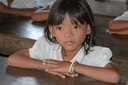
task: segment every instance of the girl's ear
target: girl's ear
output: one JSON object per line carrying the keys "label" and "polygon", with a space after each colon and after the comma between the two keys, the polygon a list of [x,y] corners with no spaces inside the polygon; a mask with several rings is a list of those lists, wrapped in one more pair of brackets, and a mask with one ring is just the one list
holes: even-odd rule
{"label": "girl's ear", "polygon": [[86,33],[87,35],[91,33],[91,29],[89,24],[87,25],[87,29]]}
{"label": "girl's ear", "polygon": [[53,37],[55,37],[55,35],[54,31],[53,26],[49,26],[49,30]]}

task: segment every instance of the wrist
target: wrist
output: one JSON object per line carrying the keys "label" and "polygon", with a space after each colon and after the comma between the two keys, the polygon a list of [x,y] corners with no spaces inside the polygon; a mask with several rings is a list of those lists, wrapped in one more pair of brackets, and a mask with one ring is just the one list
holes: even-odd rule
{"label": "wrist", "polygon": [[74,62],[73,61],[69,67],[69,73],[71,73],[75,74],[76,73],[75,68],[78,63],[79,62],[75,61]]}
{"label": "wrist", "polygon": [[39,68],[37,69],[42,70],[44,70],[43,63],[44,65],[43,60],[40,60],[39,63]]}

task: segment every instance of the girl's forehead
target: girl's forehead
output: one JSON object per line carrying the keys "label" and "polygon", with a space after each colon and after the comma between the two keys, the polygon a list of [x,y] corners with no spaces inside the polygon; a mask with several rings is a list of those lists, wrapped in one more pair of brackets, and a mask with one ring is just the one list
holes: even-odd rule
{"label": "girl's forehead", "polygon": [[72,23],[80,23],[76,17],[70,16],[67,12],[64,17],[64,18],[63,22],[65,19],[70,21]]}
{"label": "girl's forehead", "polygon": [[66,13],[64,17],[64,19],[68,19],[71,20],[71,17]]}
{"label": "girl's forehead", "polygon": [[[85,24],[86,23],[86,20],[84,18],[82,18],[82,16],[78,16],[77,14],[71,13],[70,12],[65,12],[65,13],[58,14],[58,15],[56,14],[56,16],[51,15],[51,18],[49,18],[49,21],[50,21],[51,25],[59,25],[59,24],[62,24],[65,20],[67,21],[67,20],[70,21],[72,24],[76,24],[77,26],[78,24]],[[51,19],[52,19],[52,20]]]}

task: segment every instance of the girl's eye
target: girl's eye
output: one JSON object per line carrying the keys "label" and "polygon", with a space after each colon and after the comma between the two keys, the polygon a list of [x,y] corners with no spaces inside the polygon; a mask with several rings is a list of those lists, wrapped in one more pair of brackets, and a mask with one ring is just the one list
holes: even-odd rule
{"label": "girl's eye", "polygon": [[74,28],[76,29],[81,28],[77,25],[75,25]]}
{"label": "girl's eye", "polygon": [[62,27],[56,27],[56,29],[61,30],[62,30]]}

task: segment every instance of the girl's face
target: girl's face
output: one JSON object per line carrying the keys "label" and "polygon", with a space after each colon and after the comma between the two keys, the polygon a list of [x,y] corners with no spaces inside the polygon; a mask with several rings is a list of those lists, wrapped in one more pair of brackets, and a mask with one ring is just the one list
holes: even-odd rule
{"label": "girl's face", "polygon": [[49,29],[53,37],[54,36],[58,42],[63,48],[64,50],[70,52],[78,50],[81,48],[84,41],[86,37],[86,35],[90,33],[91,32],[90,27],[91,26],[86,24],[86,23],[84,24],[78,23],[78,25],[75,24],[71,22],[71,21],[68,15],[66,15],[65,18],[62,23],[56,26],[49,26]]}

